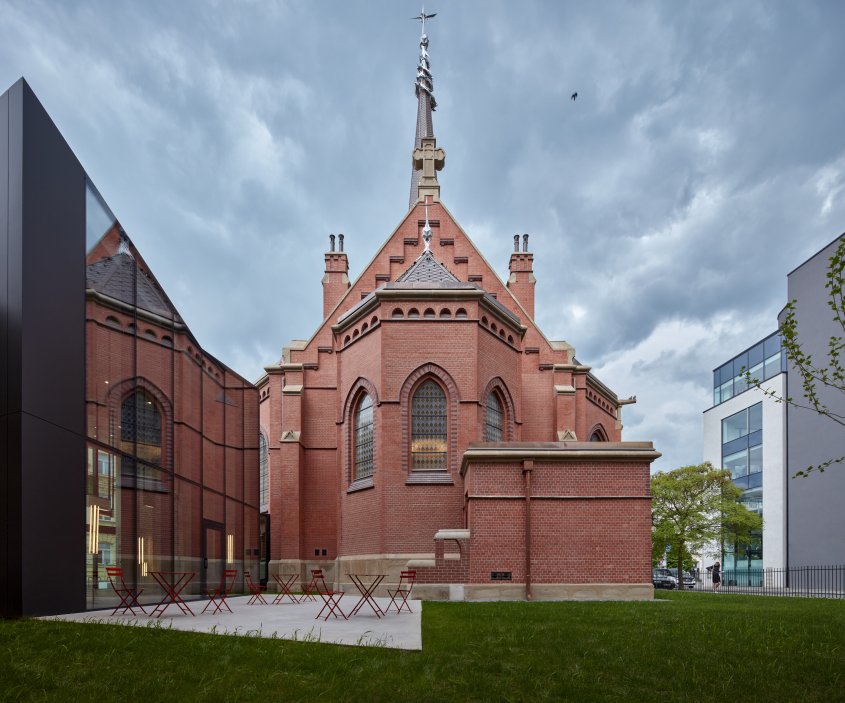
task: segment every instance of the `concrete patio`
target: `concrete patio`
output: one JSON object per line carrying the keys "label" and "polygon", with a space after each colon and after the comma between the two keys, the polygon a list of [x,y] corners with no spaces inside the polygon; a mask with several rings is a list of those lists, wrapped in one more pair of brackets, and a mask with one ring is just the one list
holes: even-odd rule
{"label": "concrete patio", "polygon": [[[360,646],[370,646],[414,650],[422,650],[421,625],[422,601],[408,601],[413,613],[398,614],[394,611],[380,619],[366,603],[358,613],[347,620],[331,617],[328,621],[314,619],[323,606],[322,601],[295,604],[286,599],[284,603],[276,605],[248,605],[249,596],[237,596],[226,599],[232,610],[212,615],[211,608],[204,614],[200,614],[208,601],[187,601],[195,616],[183,614],[176,605],[170,605],[162,618],[150,618],[135,608],[136,616],[119,613],[113,616],[104,610],[51,616],[44,619],[171,629],[221,635],[234,635]],[[358,600],[349,593],[341,602],[344,613],[348,613]],[[385,612],[390,600],[386,598],[376,598],[378,605]],[[145,605],[148,613],[155,605]],[[268,603],[272,603],[273,594],[269,594]]]}

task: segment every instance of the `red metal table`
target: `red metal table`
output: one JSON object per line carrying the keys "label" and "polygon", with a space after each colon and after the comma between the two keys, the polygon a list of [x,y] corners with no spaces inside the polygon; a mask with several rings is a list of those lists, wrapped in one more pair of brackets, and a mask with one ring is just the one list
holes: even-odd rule
{"label": "red metal table", "polygon": [[151,571],[150,573],[156,581],[161,586],[165,593],[164,597],[151,613],[151,617],[161,617],[169,606],[174,603],[179,607],[183,614],[189,614],[193,616],[194,614],[182,598],[180,594],[196,575],[195,572],[181,572]]}
{"label": "red metal table", "polygon": [[285,596],[288,596],[294,604],[298,604],[300,602],[292,592],[291,588],[296,580],[299,578],[299,574],[295,573],[290,574],[273,574],[273,577],[279,586],[280,590],[273,602],[273,604],[278,604],[282,603]]}
{"label": "red metal table", "polygon": [[385,615],[384,611],[380,608],[373,595],[376,589],[385,578],[386,574],[353,574],[349,573],[348,575],[362,596],[349,614],[351,616],[358,613],[365,603],[368,605],[379,618]]}

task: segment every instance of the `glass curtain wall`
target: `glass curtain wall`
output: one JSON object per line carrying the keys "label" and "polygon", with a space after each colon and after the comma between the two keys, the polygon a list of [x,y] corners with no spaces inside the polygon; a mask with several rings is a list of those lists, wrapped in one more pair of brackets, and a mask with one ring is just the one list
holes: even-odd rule
{"label": "glass curtain wall", "polygon": [[745,377],[746,372],[750,374],[751,378],[760,381],[767,380],[780,373],[786,371],[786,356],[781,344],[781,336],[776,332],[755,345],[746,351],[714,370],[713,384],[714,406],[726,401],[744,391],[748,388]]}
{"label": "glass curtain wall", "polygon": [[258,452],[257,393],[251,385],[202,352],[167,297],[93,185],[88,183],[86,193],[87,214],[86,389],[87,429],[86,573],[87,608],[115,607],[117,601],[108,580],[107,567],[121,567],[124,582],[144,590],[140,602],[157,603],[163,595],[153,572],[190,572],[195,575],[183,594],[197,596],[216,584],[223,567],[238,569],[241,584],[245,568],[258,577]]}
{"label": "glass curtain wall", "polygon": [[[762,516],[763,481],[762,448],[763,439],[762,422],[763,403],[760,402],[722,420],[722,466],[731,472],[733,482],[744,491],[741,500],[747,508]],[[726,573],[725,578],[746,585],[760,585],[763,565],[763,548],[762,533],[757,531],[748,538],[742,539],[727,534],[723,546],[723,567]]]}

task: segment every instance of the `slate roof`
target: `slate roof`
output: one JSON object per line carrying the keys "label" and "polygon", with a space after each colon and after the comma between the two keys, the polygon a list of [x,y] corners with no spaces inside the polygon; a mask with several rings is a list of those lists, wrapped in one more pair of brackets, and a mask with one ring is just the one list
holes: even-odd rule
{"label": "slate roof", "polygon": [[119,253],[88,265],[86,269],[87,287],[104,295],[163,317],[180,321],[178,313],[169,303],[160,289],[144,272],[139,269],[131,255],[127,253]]}
{"label": "slate roof", "polygon": [[447,270],[445,266],[436,260],[430,250],[426,250],[414,263],[411,267],[404,272],[396,281],[396,283],[415,283],[419,282],[432,283],[462,283],[454,275]]}

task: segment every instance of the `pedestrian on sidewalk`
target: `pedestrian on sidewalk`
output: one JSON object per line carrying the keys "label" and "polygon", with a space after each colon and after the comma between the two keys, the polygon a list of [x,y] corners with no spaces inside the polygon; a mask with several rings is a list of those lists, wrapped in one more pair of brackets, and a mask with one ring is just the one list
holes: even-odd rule
{"label": "pedestrian on sidewalk", "polygon": [[712,568],[712,575],[713,593],[718,592],[721,585],[721,573],[720,562],[716,561]]}

